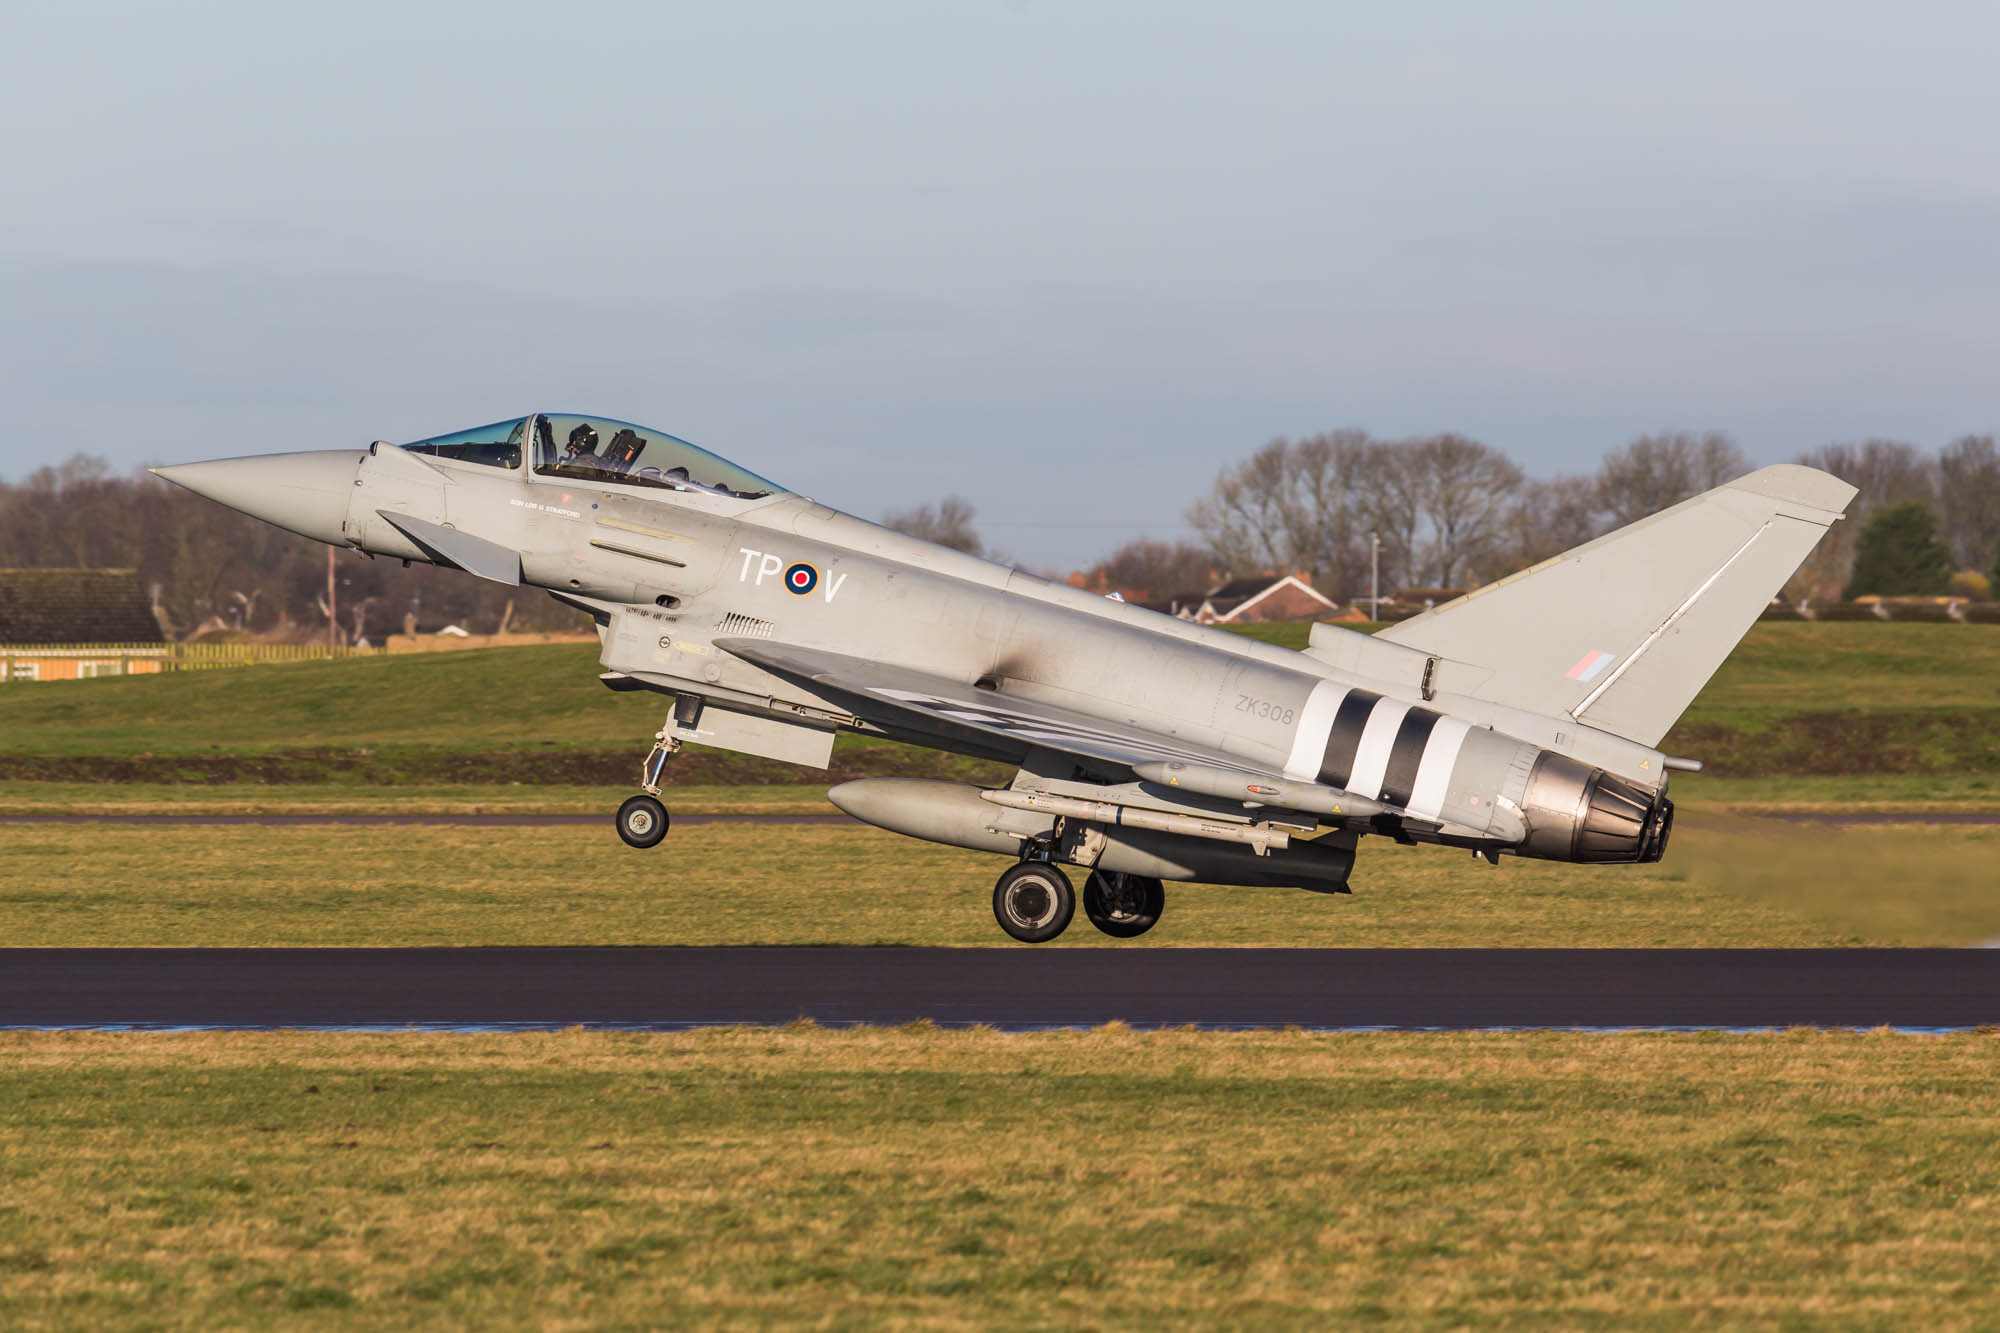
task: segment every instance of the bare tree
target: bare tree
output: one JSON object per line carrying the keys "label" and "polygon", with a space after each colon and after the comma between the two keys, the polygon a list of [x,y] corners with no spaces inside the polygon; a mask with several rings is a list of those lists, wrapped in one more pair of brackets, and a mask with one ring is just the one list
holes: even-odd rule
{"label": "bare tree", "polygon": [[1266,569],[1295,563],[1301,536],[1293,527],[1294,506],[1288,493],[1292,482],[1291,442],[1280,437],[1263,446],[1245,462],[1222,470],[1210,494],[1199,499],[1185,512],[1190,524],[1231,571]]}
{"label": "bare tree", "polygon": [[1337,580],[1350,573],[1361,548],[1362,514],[1358,499],[1373,448],[1364,431],[1341,429],[1298,440],[1274,439],[1243,462],[1223,470],[1210,493],[1188,508],[1187,519],[1225,568],[1239,574],[1268,570],[1304,570]]}
{"label": "bare tree", "polygon": [[1370,446],[1361,488],[1362,539],[1373,535],[1381,541],[1381,571],[1383,586],[1391,589],[1423,581],[1420,565],[1425,485],[1407,445],[1385,443]]}
{"label": "bare tree", "polygon": [[1985,571],[2000,551],[2000,453],[1992,436],[1967,436],[1957,439],[1943,449],[1938,460],[1938,495],[1944,535],[1957,568]]}
{"label": "bare tree", "polygon": [[1802,456],[1800,461],[1831,473],[1856,486],[1859,492],[1849,514],[1864,520],[1877,509],[1911,499],[1931,506],[1936,503],[1937,472],[1935,462],[1917,447],[1905,442],[1873,438],[1859,444],[1843,443],[1829,444]]}
{"label": "bare tree", "polygon": [[1200,594],[1209,591],[1220,568],[1216,555],[1205,546],[1185,541],[1170,543],[1140,537],[1125,543],[1089,572],[1093,585],[1100,579],[1111,588],[1141,591],[1151,601],[1186,594]]}
{"label": "bare tree", "polygon": [[1341,429],[1295,441],[1279,438],[1220,474],[1212,491],[1188,509],[1188,520],[1227,569],[1240,575],[1256,571],[1302,570],[1314,573],[1323,587],[1359,591],[1369,568],[1370,537],[1380,537],[1383,579],[1391,588],[1424,579],[1451,580],[1486,562],[1504,538],[1513,496],[1523,482],[1520,470],[1500,452],[1456,433],[1394,443],[1373,441],[1359,429]]}
{"label": "bare tree", "polygon": [[[114,475],[101,460],[80,456],[35,471],[17,483],[0,482],[0,566],[133,567],[145,583],[158,586],[158,602],[171,629],[184,633],[202,625],[267,634],[310,625],[315,599],[323,595],[325,550],[319,545],[225,508],[144,474]],[[394,610],[421,589],[426,609],[448,620],[496,624],[507,590],[422,564],[403,571],[396,562],[343,558],[342,605],[367,608],[370,636],[395,629]],[[576,611],[539,598],[515,620],[524,628],[574,628],[583,623]],[[392,599],[384,596],[392,586],[402,591]],[[325,636],[323,614],[314,631]]]}
{"label": "bare tree", "polygon": [[962,497],[950,496],[934,505],[926,504],[913,509],[889,512],[881,520],[883,525],[913,537],[977,556],[986,555],[985,546],[973,526],[976,513],[974,506]]}
{"label": "bare tree", "polygon": [[1937,496],[1937,463],[1913,445],[1904,442],[1875,438],[1859,443],[1833,443],[1803,454],[1797,461],[1825,470],[1857,487],[1858,493],[1841,522],[1834,524],[1787,586],[1787,596],[1837,599],[1850,577],[1860,532],[1874,513],[1891,504],[1913,500],[1935,507]]}
{"label": "bare tree", "polygon": [[1316,573],[1322,586],[1343,589],[1356,587],[1358,576],[1366,566],[1367,537],[1360,498],[1373,447],[1366,431],[1343,427],[1298,441],[1294,447],[1289,525],[1300,535],[1295,558],[1285,563],[1291,568]]}
{"label": "bare tree", "polygon": [[1600,507],[1598,481],[1591,477],[1572,476],[1525,483],[1514,495],[1505,519],[1504,532],[1485,563],[1473,570],[1484,582],[1527,568],[1602,536],[1609,529]]}
{"label": "bare tree", "polygon": [[1418,503],[1428,531],[1426,574],[1440,587],[1456,586],[1461,577],[1488,559],[1503,538],[1506,522],[1524,478],[1520,468],[1496,450],[1468,437],[1446,433],[1405,444],[1416,482]]}
{"label": "bare tree", "polygon": [[1747,458],[1728,434],[1716,431],[1698,433],[1679,431],[1642,436],[1604,458],[1599,474],[1599,503],[1614,527],[1631,523],[1733,479],[1751,470]]}

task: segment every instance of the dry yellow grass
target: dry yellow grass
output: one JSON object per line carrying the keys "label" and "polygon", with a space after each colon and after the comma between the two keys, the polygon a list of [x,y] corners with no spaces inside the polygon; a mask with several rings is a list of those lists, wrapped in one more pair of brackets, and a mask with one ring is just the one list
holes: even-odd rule
{"label": "dry yellow grass", "polygon": [[1143,1034],[1116,1029],[1087,1033],[716,1031],[678,1035],[0,1034],[0,1322],[9,1327],[497,1327],[586,1328],[737,1324],[797,1327],[1323,1327],[1364,1321],[1401,1327],[1990,1326],[1999,1315],[2000,1167],[1995,1035]]}
{"label": "dry yellow grass", "polygon": [[[452,784],[432,786],[374,786],[358,783],[278,784],[179,784],[0,781],[0,815],[143,814],[574,814],[600,817],[606,830],[619,803],[634,793],[635,787]],[[675,814],[712,813],[838,813],[825,797],[826,784],[813,785],[679,787],[668,790],[667,799]]]}
{"label": "dry yellow grass", "polygon": [[[0,826],[0,941],[16,946],[194,946],[492,944],[1004,944],[990,913],[991,884],[1006,862],[860,827],[709,825],[678,828],[660,849],[632,851],[607,828],[166,827]],[[1289,890],[1172,886],[1162,924],[1134,948],[1182,945],[1581,946],[1785,946],[1972,943],[2000,935],[2000,899],[1991,869],[2000,859],[2000,829],[1870,827],[1846,829],[1688,819],[1661,866],[1578,867],[1514,860],[1492,869],[1459,852],[1367,841],[1348,898]],[[1109,945],[1080,919],[1056,947]]]}
{"label": "dry yellow grass", "polygon": [[[211,784],[207,783],[76,782],[0,780],[0,814],[561,813],[608,817],[633,787],[527,784],[373,785],[361,782]],[[2000,808],[2000,778],[1969,772],[1952,774],[1722,778],[1701,774],[1676,776],[1672,787],[1676,804],[1683,812],[1988,813]],[[675,814],[744,812],[835,813],[823,795],[829,783],[822,779],[782,785],[670,786],[665,797]]]}

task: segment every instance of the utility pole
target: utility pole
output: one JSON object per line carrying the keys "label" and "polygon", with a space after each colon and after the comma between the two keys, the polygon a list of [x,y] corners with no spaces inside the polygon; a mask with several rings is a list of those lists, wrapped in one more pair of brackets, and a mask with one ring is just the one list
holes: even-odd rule
{"label": "utility pole", "polygon": [[329,544],[327,551],[326,599],[329,622],[329,655],[338,647],[338,634],[336,592],[335,549]]}
{"label": "utility pole", "polygon": [[1379,586],[1379,559],[1380,543],[1379,532],[1371,532],[1371,620],[1376,622],[1380,621],[1379,610],[1380,605]]}

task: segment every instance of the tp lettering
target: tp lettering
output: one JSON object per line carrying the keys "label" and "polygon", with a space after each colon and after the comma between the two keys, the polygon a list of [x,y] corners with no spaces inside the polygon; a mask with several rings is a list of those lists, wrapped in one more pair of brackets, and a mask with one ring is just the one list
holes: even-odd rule
{"label": "tp lettering", "polygon": [[[775,554],[749,548],[738,548],[743,558],[739,570],[739,582],[750,582],[753,587],[760,587],[767,578],[780,574],[786,563],[783,558]],[[830,604],[844,585],[848,574],[843,572],[836,577],[822,581],[822,588],[826,602]]]}

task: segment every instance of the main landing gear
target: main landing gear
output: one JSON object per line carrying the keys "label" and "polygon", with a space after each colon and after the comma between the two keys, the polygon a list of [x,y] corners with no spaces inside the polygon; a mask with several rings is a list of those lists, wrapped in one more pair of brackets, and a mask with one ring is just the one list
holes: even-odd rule
{"label": "main landing gear", "polygon": [[1074,913],[1075,895],[1067,876],[1053,862],[1025,861],[1002,873],[992,895],[995,916],[1004,931],[1019,942],[1040,943],[1056,938],[1067,927]]}
{"label": "main landing gear", "polygon": [[[615,818],[615,825],[622,840],[634,848],[650,848],[660,843],[668,833],[670,821],[668,810],[659,798],[661,778],[666,762],[680,748],[681,742],[664,727],[656,734],[653,746],[642,763],[642,794],[630,797],[620,805]],[[677,700],[676,714],[682,710]]]}
{"label": "main landing gear", "polygon": [[1132,938],[1144,934],[1158,922],[1164,907],[1164,887],[1160,879],[1126,874],[1108,873],[1094,870],[1087,881],[1083,897],[1084,910],[1091,923],[1104,933],[1115,938]]}
{"label": "main landing gear", "polygon": [[[1009,936],[1022,943],[1043,943],[1058,937],[1071,922],[1077,904],[1074,890],[1065,872],[1053,862],[1023,861],[1000,875],[992,899],[996,921]],[[1159,879],[1092,870],[1082,896],[1086,917],[1101,931],[1115,938],[1133,938],[1153,928],[1164,910],[1164,887]]]}

